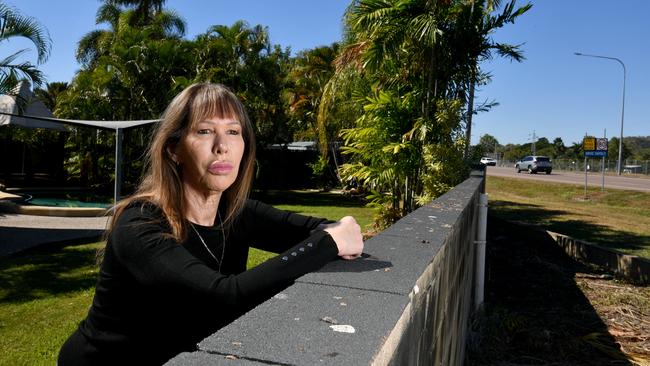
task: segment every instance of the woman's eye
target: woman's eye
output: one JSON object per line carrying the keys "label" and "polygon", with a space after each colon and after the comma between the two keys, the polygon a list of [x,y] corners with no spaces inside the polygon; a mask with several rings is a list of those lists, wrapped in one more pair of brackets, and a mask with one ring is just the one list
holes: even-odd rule
{"label": "woman's eye", "polygon": [[239,130],[233,129],[231,129],[227,131],[228,134],[233,135],[238,135],[240,134]]}
{"label": "woman's eye", "polygon": [[209,129],[201,129],[196,132],[200,135],[206,135],[211,133],[211,130]]}

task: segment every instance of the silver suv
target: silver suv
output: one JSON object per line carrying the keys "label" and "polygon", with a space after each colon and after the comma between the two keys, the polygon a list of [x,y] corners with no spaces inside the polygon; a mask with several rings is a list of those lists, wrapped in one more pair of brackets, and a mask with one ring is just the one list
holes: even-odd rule
{"label": "silver suv", "polygon": [[539,172],[544,172],[547,174],[551,174],[552,168],[552,164],[550,158],[546,156],[526,156],[515,164],[515,168],[518,174],[523,170],[527,170],[531,174],[535,174]]}

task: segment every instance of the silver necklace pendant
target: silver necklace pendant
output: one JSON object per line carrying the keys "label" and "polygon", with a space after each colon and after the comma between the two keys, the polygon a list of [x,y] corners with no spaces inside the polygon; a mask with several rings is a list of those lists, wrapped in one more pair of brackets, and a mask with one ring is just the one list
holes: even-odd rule
{"label": "silver necklace pendant", "polygon": [[200,240],[206,250],[210,255],[216,262],[218,266],[218,272],[221,272],[221,268],[225,252],[226,241],[225,236],[223,225],[220,214],[217,213],[220,223],[220,228],[222,235],[223,242],[222,243],[222,248],[221,259],[219,260],[209,248],[205,241],[196,228],[192,222],[190,222],[190,225]]}

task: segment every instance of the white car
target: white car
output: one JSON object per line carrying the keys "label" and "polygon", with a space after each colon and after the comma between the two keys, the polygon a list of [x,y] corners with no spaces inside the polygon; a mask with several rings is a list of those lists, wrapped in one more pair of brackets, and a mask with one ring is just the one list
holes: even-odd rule
{"label": "white car", "polygon": [[497,160],[489,157],[482,157],[480,161],[481,164],[489,166],[496,166]]}

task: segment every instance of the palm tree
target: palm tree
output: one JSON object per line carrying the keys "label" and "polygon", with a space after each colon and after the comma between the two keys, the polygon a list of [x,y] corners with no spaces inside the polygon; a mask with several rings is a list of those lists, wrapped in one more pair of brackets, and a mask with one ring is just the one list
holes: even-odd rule
{"label": "palm tree", "polygon": [[472,0],[463,10],[459,19],[464,26],[458,27],[459,31],[454,39],[459,47],[456,48],[463,58],[467,56],[467,70],[464,74],[469,86],[463,89],[468,90],[466,98],[467,102],[465,148],[464,157],[468,157],[470,144],[473,110],[474,95],[476,84],[485,83],[486,75],[481,72],[479,65],[482,61],[492,58],[494,54],[519,62],[525,60],[519,45],[512,45],[494,42],[490,36],[496,29],[501,28],[507,24],[515,22],[516,18],[528,11],[533,5],[529,3],[516,9],[514,0],[508,3],[501,14],[493,15],[494,11],[500,7],[500,0]]}
{"label": "palm tree", "polygon": [[[21,37],[29,39],[35,46],[37,53],[37,64],[41,64],[47,60],[51,46],[51,40],[46,29],[33,18],[20,14],[17,10],[0,2],[0,42],[8,40],[14,37]],[[37,86],[41,84],[43,80],[43,75],[34,65],[29,62],[21,62],[17,61],[27,50],[24,49],[16,52],[0,60],[0,94],[7,94],[12,92],[16,87],[19,81],[27,78],[33,85]]]}
{"label": "palm tree", "polygon": [[434,79],[442,70],[439,66],[436,47],[442,34],[440,14],[449,6],[443,2],[415,0],[361,0],[352,4],[346,13],[346,20],[351,43],[345,50],[340,59],[340,65],[351,64],[373,73],[387,71],[380,80],[383,85],[393,85],[398,82],[414,78],[420,82],[425,82],[426,97],[421,112],[426,118],[429,114],[431,101],[438,93]]}
{"label": "palm tree", "polygon": [[54,112],[56,108],[57,100],[60,95],[68,89],[68,82],[53,82],[51,83],[47,83],[45,89],[35,88],[34,93],[37,98],[51,111]]}
{"label": "palm tree", "polygon": [[124,28],[128,26],[133,29],[148,30],[148,37],[152,39],[180,38],[184,35],[186,26],[185,22],[176,12],[169,10],[163,10],[164,0],[150,1],[104,0],[104,4],[101,5],[96,14],[96,24],[108,24],[108,29],[91,31],[81,38],[78,44],[76,55],[77,60],[87,69],[93,67],[101,56],[109,54],[112,47],[120,33],[120,24]]}
{"label": "palm tree", "polygon": [[113,5],[107,4],[103,4],[98,10],[96,14],[96,24],[109,24],[109,30],[95,30],[88,33],[82,37],[78,43],[76,54],[77,61],[88,68],[96,62],[100,55],[107,54],[113,39],[115,31],[118,29],[120,16],[121,12],[119,8]]}
{"label": "palm tree", "polygon": [[285,90],[289,106],[289,113],[297,125],[298,138],[316,138],[318,134],[316,127],[316,117],[325,86],[330,79],[334,72],[334,61],[338,55],[339,47],[338,42],[328,46],[322,46],[299,53],[295,59],[293,66],[289,74],[289,85]]}
{"label": "palm tree", "polygon": [[199,47],[197,63],[198,76],[210,79],[215,78],[227,84],[235,90],[239,90],[246,76],[241,74],[259,59],[272,53],[268,30],[259,24],[251,28],[245,21],[238,20],[232,26],[222,25],[215,25],[209,28],[206,33],[199,35],[197,44]]}
{"label": "palm tree", "polygon": [[377,189],[375,202],[389,205],[388,218],[405,214],[419,205],[442,193],[461,179],[466,168],[463,163],[462,115],[465,109],[472,115],[473,104],[464,105],[474,97],[467,97],[476,82],[485,78],[478,67],[478,61],[491,57],[493,52],[518,60],[522,58],[517,47],[491,42],[490,33],[527,11],[530,5],[515,9],[515,0],[511,0],[502,13],[496,16],[490,14],[499,5],[497,0],[358,0],[351,3],[346,13],[346,34],[348,43],[337,60],[337,71],[326,87],[319,113],[319,126],[328,115],[323,110],[328,107],[329,92],[335,90],[342,79],[339,75],[350,75],[350,68],[363,76],[371,87],[356,92],[365,96],[363,116],[357,120],[357,127],[342,131],[347,144],[345,150],[352,158],[352,163],[343,165],[342,176],[353,178],[370,188]]}
{"label": "palm tree", "polygon": [[241,19],[230,25],[213,25],[205,33],[198,35],[193,45],[194,53],[192,63],[196,71],[193,82],[210,81],[222,83],[231,88],[245,103],[256,132],[256,138],[260,147],[270,143],[286,142],[291,140],[287,127],[287,121],[282,103],[281,94],[284,85],[289,55],[289,51],[270,43],[268,28],[261,25],[251,26]]}
{"label": "palm tree", "polygon": [[[450,46],[445,43],[445,35],[454,29],[455,8],[462,1],[390,0],[360,0],[352,3],[346,13],[347,35],[349,42],[337,61],[337,75],[331,80],[338,82],[338,74],[345,74],[351,67],[364,75],[371,87],[365,89],[364,114],[357,122],[357,127],[342,131],[346,144],[344,151],[353,159],[342,167],[342,175],[347,178],[353,178],[362,184],[377,191],[373,200],[382,206],[383,216],[389,222],[417,207],[416,203],[441,193],[454,182],[453,174],[447,174],[454,169],[459,174],[453,137],[458,127],[459,105],[452,96],[455,86],[452,81],[458,66],[450,56]],[[325,115],[319,112],[319,125]]]}
{"label": "palm tree", "polygon": [[[106,5],[114,7],[122,7],[132,9],[134,10],[129,23],[132,26],[145,26],[154,23],[157,15],[163,12],[163,6],[167,0],[105,0]],[[184,23],[181,27],[184,29]]]}
{"label": "palm tree", "polygon": [[422,99],[421,113],[426,120],[435,110],[434,99],[447,96],[455,97],[457,82],[453,77],[458,76],[475,80],[481,76],[477,68],[480,61],[491,58],[494,52],[520,62],[523,58],[518,46],[496,43],[491,40],[490,34],[508,23],[513,23],[518,16],[526,12],[533,5],[527,4],[515,10],[515,0],[508,2],[501,14],[495,16],[491,13],[500,6],[499,0],[436,1],[414,0],[361,0],[352,4],[346,14],[349,36],[352,42],[346,48],[340,59],[341,66],[352,64],[373,72],[397,65],[400,70],[393,70],[382,78],[384,83],[389,85],[402,80],[418,81],[426,96]]}

